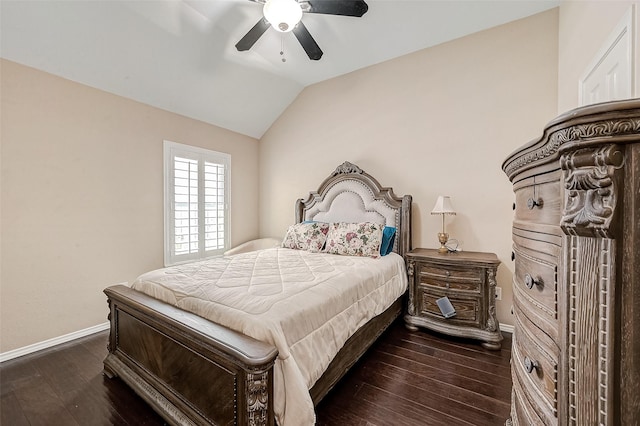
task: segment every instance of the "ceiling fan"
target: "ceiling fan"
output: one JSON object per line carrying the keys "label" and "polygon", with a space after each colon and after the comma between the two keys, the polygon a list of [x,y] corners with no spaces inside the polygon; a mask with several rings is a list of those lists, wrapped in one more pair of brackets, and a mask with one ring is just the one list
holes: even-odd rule
{"label": "ceiling fan", "polygon": [[319,46],[301,21],[302,13],[311,13],[360,17],[368,11],[368,5],[363,0],[248,0],[263,4],[263,16],[235,46],[239,52],[249,50],[270,26],[280,32],[293,32],[296,37],[311,60],[318,60],[322,57],[323,53]]}

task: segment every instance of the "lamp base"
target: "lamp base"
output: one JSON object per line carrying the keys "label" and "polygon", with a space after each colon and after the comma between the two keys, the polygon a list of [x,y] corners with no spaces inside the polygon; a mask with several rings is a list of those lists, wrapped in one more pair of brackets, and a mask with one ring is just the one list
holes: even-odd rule
{"label": "lamp base", "polygon": [[441,246],[438,250],[439,253],[447,253],[450,251],[449,250],[445,245],[448,240],[448,233],[438,233],[438,239],[441,245]]}

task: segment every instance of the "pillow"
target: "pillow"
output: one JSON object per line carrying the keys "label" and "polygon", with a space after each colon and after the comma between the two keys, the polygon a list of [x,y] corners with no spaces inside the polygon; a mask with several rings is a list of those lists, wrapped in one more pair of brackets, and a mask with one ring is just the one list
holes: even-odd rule
{"label": "pillow", "polygon": [[301,223],[289,226],[281,247],[300,250],[306,250],[310,252],[320,252],[324,246],[329,228],[329,224],[320,222],[315,222],[311,223]]}
{"label": "pillow", "polygon": [[382,240],[380,248],[380,255],[385,256],[392,252],[394,247],[395,238],[396,232],[396,228],[394,227],[385,226],[383,230]]}
{"label": "pillow", "polygon": [[364,222],[362,223],[334,223],[330,226],[326,242],[325,252],[332,254],[345,255],[360,256],[379,257],[384,225],[375,223]]}

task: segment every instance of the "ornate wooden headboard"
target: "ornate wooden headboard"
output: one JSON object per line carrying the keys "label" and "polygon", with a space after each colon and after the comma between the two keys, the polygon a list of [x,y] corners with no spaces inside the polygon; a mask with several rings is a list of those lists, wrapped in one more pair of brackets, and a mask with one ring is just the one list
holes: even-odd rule
{"label": "ornate wooden headboard", "polygon": [[311,192],[306,200],[298,199],[296,203],[296,223],[308,220],[313,220],[325,222],[374,222],[396,227],[396,237],[394,245],[394,251],[402,256],[411,249],[411,211],[412,195],[406,195],[399,197],[395,195],[392,188],[382,187],[377,180],[356,165],[349,162],[344,162],[322,183],[316,192]]}

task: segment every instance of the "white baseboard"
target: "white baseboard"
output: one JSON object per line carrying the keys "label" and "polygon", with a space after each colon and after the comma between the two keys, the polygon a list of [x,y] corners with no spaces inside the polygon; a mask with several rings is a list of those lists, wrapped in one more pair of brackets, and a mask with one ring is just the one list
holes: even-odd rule
{"label": "white baseboard", "polygon": [[37,343],[3,353],[0,353],[0,363],[45,349],[64,343],[83,337],[102,331],[109,329],[110,323],[106,322],[101,324],[61,336],[50,339]]}
{"label": "white baseboard", "polygon": [[513,333],[514,331],[514,326],[512,325],[506,324],[502,324],[501,322],[500,326],[500,330],[504,332]]}

